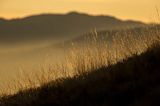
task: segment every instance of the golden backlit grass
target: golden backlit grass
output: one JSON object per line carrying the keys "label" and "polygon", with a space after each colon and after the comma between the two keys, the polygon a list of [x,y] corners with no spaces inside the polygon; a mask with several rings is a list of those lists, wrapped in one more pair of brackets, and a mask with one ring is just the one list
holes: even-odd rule
{"label": "golden backlit grass", "polygon": [[[116,63],[122,60],[132,56],[136,54],[140,54],[146,51],[153,44],[160,41],[160,31],[158,26],[150,26],[145,28],[141,28],[137,31],[131,30],[126,30],[118,31],[112,35],[108,35],[104,36],[100,35],[96,30],[92,31],[92,32],[91,36],[86,36],[86,43],[82,44],[80,47],[79,44],[75,42],[72,43],[72,47],[66,52],[65,62],[52,65],[48,65],[48,68],[41,66],[43,67],[39,70],[41,71],[35,71],[39,73],[25,73],[25,71],[21,72],[16,79],[12,80],[10,84],[6,83],[8,87],[3,88],[2,86],[1,91],[1,95],[12,94],[17,93],[15,92],[26,90],[24,89],[35,88],[41,86],[47,83],[48,82],[62,78],[74,77],[85,74],[93,70],[95,70],[105,66],[105,67]],[[106,36],[112,36],[112,39],[108,40]]]}

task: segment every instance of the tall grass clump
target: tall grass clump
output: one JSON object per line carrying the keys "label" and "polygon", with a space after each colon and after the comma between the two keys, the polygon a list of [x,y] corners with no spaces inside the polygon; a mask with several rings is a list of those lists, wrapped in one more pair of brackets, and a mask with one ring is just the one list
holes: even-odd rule
{"label": "tall grass clump", "polygon": [[[144,52],[149,48],[155,43],[159,42],[160,38],[160,32],[159,27],[155,26],[149,26],[149,27],[131,30],[123,30],[115,32],[109,32],[113,35],[109,35],[108,34],[107,31],[105,35],[100,35],[96,30],[92,31],[92,33],[85,37],[86,42],[78,48],[79,44],[75,43],[72,43],[73,45],[72,49],[70,50],[70,54],[66,60],[67,60],[68,68],[70,68],[69,70],[76,75],[86,73],[90,71],[95,70],[97,69],[105,66],[105,67],[116,63],[134,55],[138,54],[138,55]],[[112,36],[111,37],[110,40],[108,36]]]}

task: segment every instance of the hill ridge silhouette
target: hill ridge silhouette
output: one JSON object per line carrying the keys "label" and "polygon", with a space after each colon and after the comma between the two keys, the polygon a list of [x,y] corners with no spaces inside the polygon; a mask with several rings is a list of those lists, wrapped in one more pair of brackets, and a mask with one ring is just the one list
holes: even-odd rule
{"label": "hill ridge silhouette", "polygon": [[0,21],[0,40],[1,44],[6,43],[4,44],[9,43],[22,42],[33,41],[33,42],[37,41],[50,40],[56,41],[57,40],[64,41],[62,40],[73,38],[83,34],[89,31],[94,28],[98,30],[113,30],[117,29],[128,28],[141,27],[146,25],[146,24],[141,22],[135,21],[123,21],[114,17],[108,16],[98,15],[100,16],[95,16],[82,13],[74,12],[69,12],[71,13],[63,14],[44,14],[29,16],[23,18],[7,20],[1,18]]}

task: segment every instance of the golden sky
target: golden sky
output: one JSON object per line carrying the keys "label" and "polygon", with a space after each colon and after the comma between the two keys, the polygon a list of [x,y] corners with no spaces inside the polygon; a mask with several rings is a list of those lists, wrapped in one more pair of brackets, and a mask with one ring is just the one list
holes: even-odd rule
{"label": "golden sky", "polygon": [[154,17],[156,17],[156,11],[155,7],[157,6],[159,9],[160,11],[160,0],[0,0],[0,17],[6,18],[10,19],[11,18],[23,17],[28,15],[46,13],[66,13],[70,11],[76,11],[83,12],[96,15],[100,14],[109,15],[115,16],[122,19],[130,19],[139,20],[147,22],[155,21]]}

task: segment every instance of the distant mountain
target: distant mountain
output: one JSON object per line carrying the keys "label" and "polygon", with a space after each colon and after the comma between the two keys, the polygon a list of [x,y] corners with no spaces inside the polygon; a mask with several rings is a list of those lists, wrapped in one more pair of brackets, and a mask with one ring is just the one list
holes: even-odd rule
{"label": "distant mountain", "polygon": [[135,21],[123,21],[111,16],[94,16],[86,14],[83,14],[75,12],[70,12],[72,13],[64,14],[47,14],[37,15],[26,17],[21,19],[17,19],[7,20],[0,18],[0,43],[2,44],[6,44],[10,43],[11,44],[15,43],[19,43],[31,41],[36,41],[49,40],[55,41],[58,40],[63,41],[64,39],[68,39],[76,37],[85,33],[95,28],[98,30],[109,30],[120,29],[138,27],[144,26],[145,24],[141,22]]}

